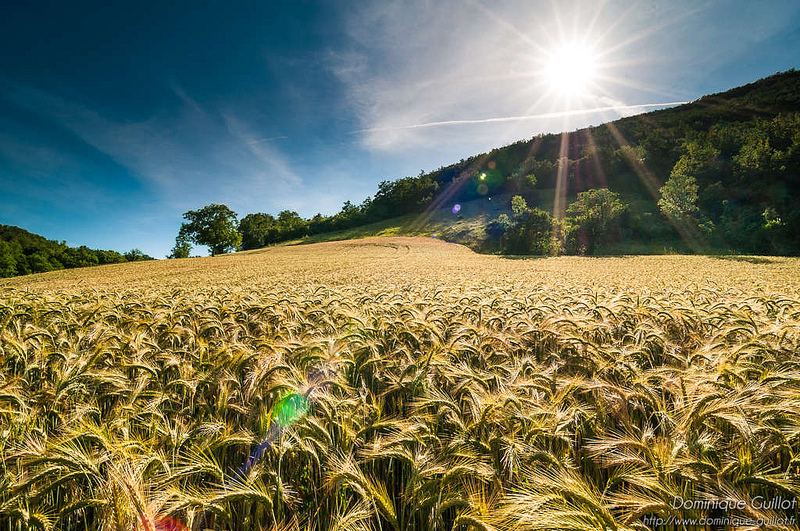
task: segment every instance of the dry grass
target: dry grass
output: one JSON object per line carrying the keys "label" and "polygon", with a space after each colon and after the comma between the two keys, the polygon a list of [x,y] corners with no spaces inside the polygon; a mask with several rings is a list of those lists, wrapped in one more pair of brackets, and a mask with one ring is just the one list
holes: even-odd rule
{"label": "dry grass", "polygon": [[[0,285],[0,525],[9,529],[172,529],[177,521],[194,529],[394,529],[642,529],[645,515],[697,517],[706,511],[672,509],[673,496],[697,499],[797,496],[800,461],[800,260],[787,258],[731,259],[679,256],[513,260],[475,254],[462,247],[429,239],[383,238],[261,250],[221,257],[116,265],[8,279]],[[750,506],[735,513],[752,519],[797,513]]]}

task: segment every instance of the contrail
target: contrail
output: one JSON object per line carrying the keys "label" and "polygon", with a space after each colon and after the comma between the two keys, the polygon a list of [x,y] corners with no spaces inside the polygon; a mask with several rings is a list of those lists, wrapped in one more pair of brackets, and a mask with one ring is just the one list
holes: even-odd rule
{"label": "contrail", "polygon": [[265,138],[255,139],[256,140],[247,141],[247,144],[256,144],[265,142],[269,142],[275,140],[284,139],[288,139],[288,136],[282,135],[281,136],[277,136]]}
{"label": "contrail", "polygon": [[480,119],[454,120],[431,122],[402,126],[369,128],[356,130],[351,133],[371,132],[425,128],[454,125],[480,124],[531,120],[579,115],[609,111],[620,111],[635,110],[656,107],[664,107],[680,105],[691,103],[690,101],[678,101],[670,102],[641,104],[618,106],[609,106],[586,109],[571,110],[554,112],[532,115],[526,115]]}

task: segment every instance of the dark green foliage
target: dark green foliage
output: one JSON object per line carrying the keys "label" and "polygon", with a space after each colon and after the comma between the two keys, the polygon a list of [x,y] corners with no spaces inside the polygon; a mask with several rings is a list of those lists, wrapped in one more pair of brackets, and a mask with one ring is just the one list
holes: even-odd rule
{"label": "dark green foliage", "polygon": [[496,219],[490,222],[487,228],[487,232],[492,238],[499,239],[516,225],[507,214],[500,214]]}
{"label": "dark green foliage", "polygon": [[140,261],[153,260],[154,258],[144,253],[140,250],[134,248],[127,252],[123,255],[126,261],[131,262],[136,261]]}
{"label": "dark green foliage", "polygon": [[280,236],[279,240],[298,238],[304,235],[305,231],[305,222],[296,211],[284,210],[279,213],[276,222],[278,232]]}
{"label": "dark green foliage", "polygon": [[566,227],[567,239],[566,246],[568,251],[579,254],[592,254],[610,244],[615,243],[621,239],[621,228],[619,224],[619,219],[627,207],[621,200],[619,194],[604,188],[579,193],[576,201],[569,205],[567,209]]}
{"label": "dark green foliage", "polygon": [[0,277],[8,277],[16,275],[17,267],[17,257],[19,256],[19,252],[13,246],[13,244],[4,241],[0,241]]}
{"label": "dark green foliage", "polygon": [[85,245],[78,248],[67,248],[62,255],[62,262],[66,268],[82,267],[98,265],[99,261],[96,255],[89,250]]}
{"label": "dark green foliage", "polygon": [[166,258],[188,258],[190,254],[191,250],[191,244],[187,237],[183,236],[179,234],[176,238],[174,247],[172,249],[170,255]]}
{"label": "dark green foliage", "polygon": [[[116,251],[91,249],[85,246],[75,248],[67,246],[64,242],[53,241],[15,226],[0,225],[0,278],[71,268],[127,262],[126,257]],[[143,259],[153,259],[142,254]]]}
{"label": "dark green foliage", "polygon": [[516,195],[512,197],[511,204],[513,219],[503,213],[489,225],[489,234],[500,241],[500,249],[503,254],[520,255],[546,255],[557,252],[553,242],[554,228],[554,221],[549,213],[537,208],[529,209],[523,197]]}
{"label": "dark green foliage", "polygon": [[274,217],[268,214],[261,213],[247,214],[239,223],[238,228],[242,238],[241,246],[243,250],[255,249],[273,243],[277,238],[277,230],[276,221]]}
{"label": "dark green foliage", "polygon": [[242,240],[242,236],[237,230],[237,214],[224,204],[211,204],[196,211],[190,210],[182,215],[188,221],[183,223],[179,232],[179,238],[201,245],[210,247],[212,256],[224,253],[238,248]]}
{"label": "dark green foliage", "polygon": [[551,241],[553,233],[553,219],[548,212],[535,208],[528,211],[527,215],[513,228],[502,237],[504,254],[525,255],[551,255]]}
{"label": "dark green foliage", "polygon": [[797,226],[797,212],[800,205],[800,114],[787,114],[768,119],[756,119],[746,123],[721,123],[684,145],[684,152],[673,168],[672,175],[696,184],[698,190],[695,210],[675,226],[680,230],[695,230],[717,248],[738,252],[788,254],[796,254],[800,249]]}
{"label": "dark green foliage", "polygon": [[339,212],[331,217],[318,214],[308,220],[301,218],[297,212],[286,210],[279,213],[277,218],[265,213],[248,214],[238,223],[238,230],[242,239],[241,246],[244,250],[257,248],[272,244],[305,236],[346,229],[422,210],[430,203],[440,186],[429,174],[382,182],[374,198],[367,197],[359,206],[346,200]]}
{"label": "dark green foliage", "polygon": [[430,175],[421,175],[416,178],[408,177],[393,181],[385,181],[381,182],[375,195],[365,213],[365,217],[373,221],[399,216],[424,209],[432,199],[439,186]]}
{"label": "dark green foliage", "polygon": [[513,218],[518,221],[524,220],[528,215],[530,211],[528,207],[527,203],[524,198],[518,195],[512,197],[511,203],[511,207]]}
{"label": "dark green foliage", "polygon": [[[98,259],[99,265],[118,263],[123,263],[130,260],[128,257],[130,252],[123,255],[115,251],[96,250],[94,252]],[[153,260],[154,258],[145,254],[144,254],[137,250],[141,255],[137,260]]]}

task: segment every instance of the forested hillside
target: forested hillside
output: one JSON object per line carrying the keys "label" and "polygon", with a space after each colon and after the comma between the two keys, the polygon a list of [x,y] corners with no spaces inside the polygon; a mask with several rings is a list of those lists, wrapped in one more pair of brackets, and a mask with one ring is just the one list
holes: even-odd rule
{"label": "forested hillside", "polygon": [[287,209],[275,217],[268,214],[248,214],[239,224],[244,250],[290,239],[344,229],[412,213],[452,207],[456,217],[461,203],[519,196],[513,215],[501,215],[486,227],[486,239],[476,246],[479,250],[530,254],[631,252],[657,248],[685,252],[721,252],[795,254],[800,250],[800,202],[798,198],[800,155],[800,72],[790,70],[720,94],[706,96],[689,104],[627,118],[570,133],[541,135],[484,153],[420,176],[382,182],[375,194],[357,205],[347,201],[338,214],[305,219]]}
{"label": "forested hillside", "polygon": [[101,250],[94,250],[85,246],[71,247],[62,242],[53,241],[18,227],[0,224],[0,277],[6,277],[71,268],[153,259],[136,249],[123,254],[115,251]]}

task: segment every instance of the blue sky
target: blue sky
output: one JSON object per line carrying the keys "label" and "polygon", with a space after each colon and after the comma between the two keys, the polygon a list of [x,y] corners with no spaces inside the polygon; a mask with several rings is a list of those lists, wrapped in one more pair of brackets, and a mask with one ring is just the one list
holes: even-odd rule
{"label": "blue sky", "polygon": [[[123,251],[135,247],[160,258],[169,252],[185,211],[213,202],[224,202],[240,214],[296,209],[303,217],[337,212],[345,200],[359,202],[375,191],[378,182],[431,170],[477,153],[540,133],[574,129],[733,87],[782,70],[800,67],[800,2],[716,1],[712,2],[480,1],[471,0],[230,2],[5,2],[0,27],[0,221],[72,244]],[[554,56],[578,43],[595,74],[579,94],[563,95],[545,74]]]}

